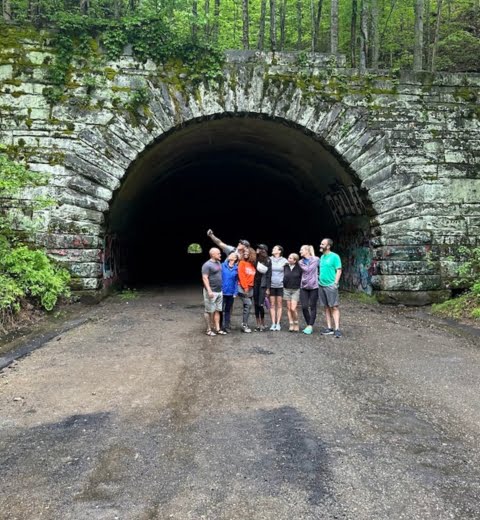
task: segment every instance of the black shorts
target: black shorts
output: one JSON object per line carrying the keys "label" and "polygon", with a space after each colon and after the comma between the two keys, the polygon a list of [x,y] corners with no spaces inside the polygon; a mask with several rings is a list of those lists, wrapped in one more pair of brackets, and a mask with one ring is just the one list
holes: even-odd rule
{"label": "black shorts", "polygon": [[284,289],[282,288],[270,288],[270,296],[277,297],[283,297],[284,291]]}

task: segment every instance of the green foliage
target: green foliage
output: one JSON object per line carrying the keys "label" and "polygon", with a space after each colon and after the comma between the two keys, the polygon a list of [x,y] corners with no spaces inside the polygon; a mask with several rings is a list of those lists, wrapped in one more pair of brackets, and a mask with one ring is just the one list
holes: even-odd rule
{"label": "green foliage", "polygon": [[14,162],[7,157],[5,146],[0,151],[0,205],[3,209],[0,218],[0,326],[20,309],[22,300],[27,300],[50,311],[56,303],[59,296],[68,294],[70,277],[67,271],[53,264],[44,251],[32,248],[28,244],[30,238],[35,229],[35,220],[25,213],[25,207],[30,213],[49,204],[48,200],[41,200],[33,195],[28,202],[19,198],[26,190],[38,188],[46,183],[46,177],[28,170],[22,165]]}
{"label": "green foliage", "polygon": [[458,250],[459,257],[462,263],[458,269],[458,277],[454,282],[457,287],[466,287],[477,290],[480,295],[480,247],[469,248],[465,246],[461,246]]}
{"label": "green foliage", "polygon": [[458,252],[461,263],[458,269],[458,277],[453,281],[452,285],[456,287],[468,288],[467,292],[460,296],[439,304],[433,305],[432,308],[433,312],[447,317],[480,319],[480,247],[469,248],[465,246],[460,246]]}
{"label": "green foliage", "polygon": [[68,284],[70,280],[70,276],[67,271],[53,264],[44,251],[31,249],[24,245],[6,248],[0,257],[0,267],[11,279],[22,292],[22,296],[30,298],[46,310],[52,310],[56,303],[59,296],[68,294]]}
{"label": "green foliage", "polygon": [[130,93],[127,101],[124,106],[128,111],[134,112],[143,106],[147,105],[150,99],[150,94],[147,89],[142,87],[133,91]]}
{"label": "green foliage", "polygon": [[441,70],[447,70],[456,72],[469,71],[479,71],[480,42],[479,38],[464,30],[459,30],[445,37],[439,44],[439,49],[438,68]]}
{"label": "green foliage", "polygon": [[187,251],[188,254],[198,254],[202,253],[202,248],[200,244],[196,243],[193,243],[189,245]]}
{"label": "green foliage", "polygon": [[[242,3],[237,0],[221,0],[218,13],[210,0],[196,1],[196,15],[192,9],[192,2],[167,0],[163,3],[156,0],[97,0],[89,2],[61,2],[46,0],[33,4],[24,0],[8,0],[7,5],[14,22],[31,22],[37,26],[57,29],[59,38],[58,47],[64,49],[65,55],[59,55],[53,74],[59,85],[66,83],[61,78],[69,74],[70,50],[61,40],[64,36],[72,41],[76,54],[87,54],[93,40],[103,48],[110,59],[117,59],[128,43],[139,60],[151,59],[159,63],[182,57],[187,47],[192,44],[210,53],[209,45],[219,50],[242,48]],[[480,28],[478,0],[450,0],[442,3],[436,70],[479,71],[478,55]],[[377,27],[380,68],[396,69],[411,68],[414,42],[414,2],[410,0],[376,1],[378,9],[376,17],[371,9],[372,3],[365,1],[368,17],[368,46],[372,51],[374,31]],[[300,0],[293,2],[276,2],[277,50],[297,51],[301,52],[300,62],[308,61],[308,54],[312,49],[313,29],[312,18],[321,2]],[[358,65],[361,1],[357,2],[357,19],[352,23],[352,0],[339,0],[339,51],[350,59],[352,49]],[[268,1],[263,40],[260,41],[261,0],[249,0],[249,49],[270,50],[270,14]],[[432,45],[437,23],[437,1],[425,2],[424,26],[425,62],[427,67],[432,54]],[[318,52],[329,52],[330,29],[329,2],[324,2],[317,43],[314,50]],[[59,89],[46,92],[53,102],[59,98]],[[286,21],[281,33],[282,20]],[[352,37],[352,26],[356,32]]]}
{"label": "green foliage", "polygon": [[139,296],[138,292],[134,289],[123,289],[119,296],[121,300],[126,301],[130,301],[135,299],[139,297]]}

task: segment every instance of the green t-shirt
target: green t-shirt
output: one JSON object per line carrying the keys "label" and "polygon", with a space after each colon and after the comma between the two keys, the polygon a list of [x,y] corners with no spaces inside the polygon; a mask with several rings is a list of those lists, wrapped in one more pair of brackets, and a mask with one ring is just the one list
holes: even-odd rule
{"label": "green t-shirt", "polygon": [[338,254],[331,252],[330,253],[321,255],[320,261],[319,284],[322,286],[329,286],[335,284],[336,270],[342,268],[341,260]]}

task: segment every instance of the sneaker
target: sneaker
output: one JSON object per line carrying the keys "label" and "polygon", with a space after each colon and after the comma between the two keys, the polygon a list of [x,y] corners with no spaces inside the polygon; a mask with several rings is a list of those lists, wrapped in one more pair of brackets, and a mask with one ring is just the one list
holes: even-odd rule
{"label": "sneaker", "polygon": [[276,331],[280,331],[281,330],[281,326],[280,323],[277,323],[276,326]]}
{"label": "sneaker", "polygon": [[250,328],[249,329],[248,325],[244,324],[242,326],[242,332],[246,333],[250,333],[252,332]]}
{"label": "sneaker", "polygon": [[308,326],[304,328],[302,332],[305,334],[310,335],[313,333],[313,328],[312,326]]}
{"label": "sneaker", "polygon": [[274,323],[271,325],[269,330],[272,331],[278,330],[276,328],[276,324]]}
{"label": "sneaker", "polygon": [[331,328],[324,328],[321,330],[321,334],[324,335],[332,335],[334,334],[334,330]]}
{"label": "sneaker", "polygon": [[334,331],[334,336],[335,338],[339,338],[342,337],[342,332],[338,329]]}
{"label": "sneaker", "polygon": [[261,332],[262,330],[263,329],[259,326],[256,326],[254,329],[255,332]]}

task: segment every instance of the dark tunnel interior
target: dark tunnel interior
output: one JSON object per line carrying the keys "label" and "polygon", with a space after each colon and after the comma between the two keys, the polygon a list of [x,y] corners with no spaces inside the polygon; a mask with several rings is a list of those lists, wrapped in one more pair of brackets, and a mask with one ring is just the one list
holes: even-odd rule
{"label": "dark tunnel interior", "polygon": [[[210,227],[226,244],[236,245],[240,238],[248,239],[253,246],[262,241],[271,248],[278,243],[284,247],[286,256],[292,252],[298,252],[301,244],[313,244],[316,250],[321,239],[326,235],[336,240],[339,231],[324,197],[335,186],[352,184],[352,176],[325,147],[305,132],[282,122],[263,119],[251,115],[243,117],[229,117],[193,123],[173,131],[152,146],[132,164],[122,185],[114,199],[108,219],[107,233],[115,238],[119,249],[117,254],[121,281],[128,286],[191,283],[200,280],[200,269],[214,243],[205,234]],[[201,244],[202,254],[188,254],[188,246],[193,243]]]}

